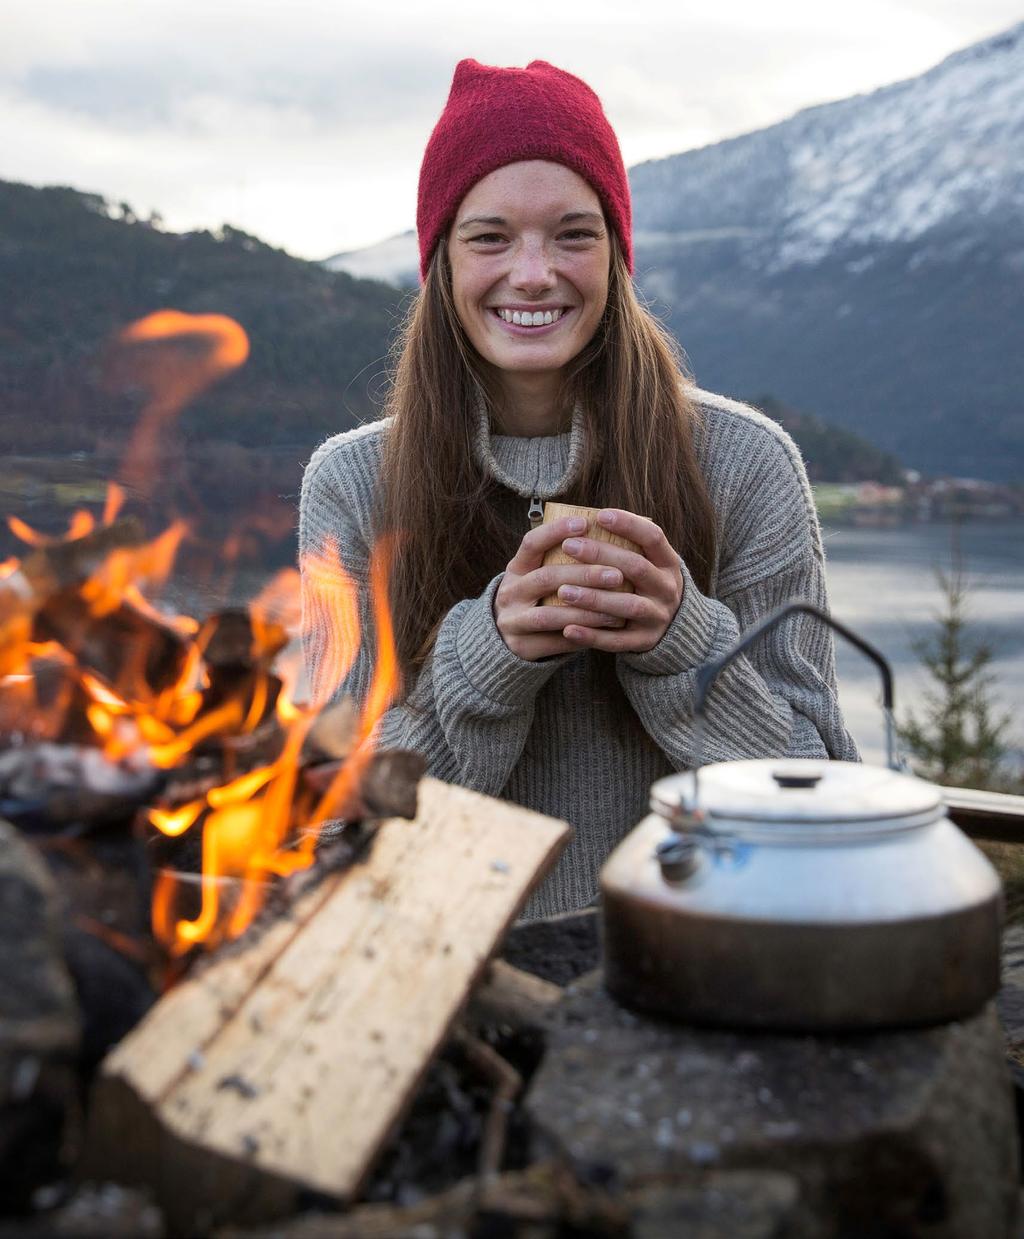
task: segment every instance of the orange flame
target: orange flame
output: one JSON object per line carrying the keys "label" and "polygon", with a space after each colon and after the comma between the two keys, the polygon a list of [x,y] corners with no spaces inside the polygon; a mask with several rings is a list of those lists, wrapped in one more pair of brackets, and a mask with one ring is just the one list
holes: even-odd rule
{"label": "orange flame", "polygon": [[[150,352],[133,358],[132,378],[151,393],[121,466],[121,476],[128,485],[141,488],[158,468],[160,436],[165,423],[206,388],[243,364],[249,356],[249,341],[244,329],[234,320],[219,314],[194,315],[168,309],[156,312],[132,324],[120,333],[116,341],[122,345],[174,344],[173,350],[154,354]],[[205,344],[205,348],[188,347],[189,342]]]}
{"label": "orange flame", "polygon": [[319,681],[314,687],[314,704],[323,705],[333,697],[349,672],[359,650],[361,638],[357,586],[341,564],[336,542],[329,538],[320,554],[310,553],[303,558],[302,571],[310,597],[317,599],[320,609],[333,613],[334,621],[331,644],[324,650]]}
{"label": "orange flame", "polygon": [[[167,834],[202,820],[203,855],[199,910],[193,920],[175,919],[174,910],[179,892],[174,874],[164,874],[153,896],[153,930],[178,956],[200,942],[208,946],[239,936],[258,913],[266,897],[268,878],[308,867],[313,861],[319,831],[312,829],[295,838],[292,819],[302,746],[315,715],[281,695],[277,717],[288,725],[285,746],[276,761],[209,791],[198,809],[194,802],[177,814],[149,815],[152,823]],[[370,559],[370,589],[376,636],[376,664],[371,686],[360,715],[355,750],[307,819],[314,829],[345,809],[370,759],[379,722],[399,689],[398,664],[387,592],[393,542],[384,539]],[[344,633],[359,634],[356,586],[333,550],[312,564],[312,588],[340,587],[333,600],[343,609]],[[294,576],[280,577],[258,598],[252,626],[258,631],[258,615],[280,617],[282,597],[294,609]],[[181,757],[211,715],[205,715],[171,745],[151,750],[155,762]],[[343,643],[332,672],[340,677],[347,672],[357,652],[358,636]]]}
{"label": "orange flame", "polygon": [[360,715],[354,752],[335,777],[314,813],[312,824],[317,826],[344,811],[345,804],[357,786],[372,755],[377,728],[382,715],[397,695],[400,687],[397,655],[387,592],[387,586],[394,546],[392,538],[384,538],[377,546],[370,565],[370,581],[377,645],[373,678]]}
{"label": "orange flame", "polygon": [[155,808],[148,810],[148,820],[167,837],[176,837],[182,834],[195,823],[204,807],[204,801],[198,800],[188,803],[172,811],[166,811]]}
{"label": "orange flame", "polygon": [[102,524],[107,527],[114,522],[123,505],[125,497],[125,491],[116,483],[111,481],[108,485],[104,509],[102,517]]}

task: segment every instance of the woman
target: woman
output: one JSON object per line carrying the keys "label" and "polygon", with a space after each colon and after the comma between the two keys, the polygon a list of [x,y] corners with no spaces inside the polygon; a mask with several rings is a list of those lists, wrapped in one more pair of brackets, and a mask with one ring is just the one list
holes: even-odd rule
{"label": "woman", "polygon": [[[777,425],[744,406],[695,389],[682,372],[667,337],[634,296],[629,190],[618,145],[597,98],[582,81],[544,62],[507,70],[463,60],[423,159],[417,217],[423,287],[407,323],[386,420],[328,439],[305,470],[299,544],[303,558],[336,544],[344,567],[365,585],[369,550],[384,532],[399,535],[390,594],[407,692],[382,721],[381,743],[423,751],[435,776],[567,819],[575,828],[574,842],[526,911],[535,917],[578,908],[594,899],[600,865],[618,839],[643,815],[651,782],[691,763],[694,670],[732,644],[741,629],[789,598],[825,605],[822,547],[810,490],[797,449]],[[704,760],[779,755],[857,758],[836,702],[831,637],[815,620],[793,618],[722,674],[709,700]],[[332,656],[344,639],[344,610],[304,572],[306,657],[315,697],[330,696]],[[570,519],[539,524],[545,499],[603,508],[601,524],[638,545],[638,553],[584,537]],[[362,698],[370,681],[372,647],[366,643],[340,689]],[[544,566],[545,553],[560,546],[572,559],[565,566]],[[557,590],[563,607],[540,602]]]}

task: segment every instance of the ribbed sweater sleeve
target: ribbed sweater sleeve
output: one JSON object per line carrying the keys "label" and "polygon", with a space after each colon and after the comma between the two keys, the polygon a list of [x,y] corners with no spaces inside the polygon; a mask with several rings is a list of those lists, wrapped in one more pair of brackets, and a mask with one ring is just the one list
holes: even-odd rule
{"label": "ribbed sweater sleeve", "polygon": [[[703,435],[712,441],[716,461],[729,461],[729,468],[706,470],[712,502],[721,519],[723,533],[714,598],[700,592],[684,562],[682,603],[661,641],[650,651],[618,657],[619,680],[644,727],[677,770],[690,766],[694,751],[695,672],[702,663],[727,651],[743,630],[785,602],[801,599],[827,610],[823,550],[813,500],[803,463],[794,444],[775,424],[717,397],[715,405],[704,410]],[[780,755],[858,760],[856,747],[845,728],[836,694],[833,646],[830,631],[811,616],[790,617],[721,673],[708,697],[703,762]]]}
{"label": "ribbed sweater sleeve", "polygon": [[[530,662],[520,659],[505,646],[493,619],[492,604],[499,577],[494,578],[480,597],[459,602],[443,618],[431,656],[401,704],[389,710],[381,721],[380,742],[386,747],[413,749],[425,755],[431,775],[495,796],[501,793],[521,753],[532,725],[536,695],[568,659]],[[374,492],[379,470],[383,424],[375,424],[326,441],[314,454],[304,474],[300,503],[299,553],[302,568],[303,644],[312,700],[320,705],[347,693],[361,703],[367,694],[374,661],[373,628],[368,585]],[[353,665],[339,676],[335,652],[354,645],[343,605],[344,581],[340,564],[357,587],[361,639]],[[316,571],[310,571],[310,557],[316,557]]]}

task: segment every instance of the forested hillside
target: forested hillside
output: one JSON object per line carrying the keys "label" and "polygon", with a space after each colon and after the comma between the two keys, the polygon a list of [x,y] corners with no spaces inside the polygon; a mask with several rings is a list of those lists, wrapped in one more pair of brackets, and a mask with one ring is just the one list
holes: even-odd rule
{"label": "forested hillside", "polygon": [[125,324],[159,308],[228,314],[246,328],[252,347],[248,364],[191,408],[185,424],[192,435],[260,446],[304,444],[367,414],[367,385],[380,370],[402,298],[394,289],[303,262],[227,225],[218,233],[167,234],[152,222],[136,220],[127,206],[113,208],[100,197],[65,188],[40,189],[0,181],[0,423],[7,451],[29,452],[96,449],[123,433],[137,409],[130,393],[113,388],[103,365],[104,347]]}
{"label": "forested hillside", "polygon": [[792,409],[772,396],[768,395],[755,398],[752,403],[765,414],[781,424],[800,446],[811,482],[849,483],[871,480],[890,485],[899,485],[903,479],[903,471],[899,460],[851,431],[827,423],[817,416]]}

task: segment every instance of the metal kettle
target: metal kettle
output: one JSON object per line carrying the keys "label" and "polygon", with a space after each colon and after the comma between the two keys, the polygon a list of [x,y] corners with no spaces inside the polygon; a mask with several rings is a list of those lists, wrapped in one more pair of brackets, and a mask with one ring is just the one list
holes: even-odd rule
{"label": "metal kettle", "polygon": [[[999,984],[1002,885],[990,863],[947,817],[940,788],[897,769],[889,727],[889,769],[820,759],[771,759],[723,762],[658,780],[651,789],[651,812],[612,853],[601,874],[605,985],[623,1003],[680,1020],[729,1026],[816,1031],[859,1030],[946,1022],[973,1014],[995,994]],[[697,719],[702,720],[707,691],[720,670],[770,628],[797,610],[815,614],[871,656],[882,669],[887,719],[892,717],[892,675],[884,658],[866,642],[809,604],[793,602],[745,633],[731,651],[699,672]]]}

